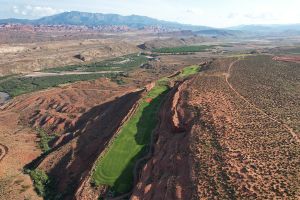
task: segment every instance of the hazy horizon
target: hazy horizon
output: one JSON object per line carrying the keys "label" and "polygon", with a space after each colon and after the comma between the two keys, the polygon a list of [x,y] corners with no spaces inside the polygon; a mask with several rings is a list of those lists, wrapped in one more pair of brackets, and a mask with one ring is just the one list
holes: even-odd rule
{"label": "hazy horizon", "polygon": [[300,6],[300,2],[295,0],[287,0],[283,2],[279,0],[267,0],[263,1],[255,0],[241,3],[241,1],[235,0],[230,0],[221,2],[216,0],[208,2],[204,1],[182,0],[173,1],[169,0],[160,1],[156,0],[150,2],[143,0],[113,0],[108,2],[101,0],[89,0],[85,1],[77,0],[54,0],[50,1],[40,0],[27,0],[29,1],[19,0],[12,1],[6,0],[0,0],[1,5],[0,12],[0,19],[13,18],[34,19],[60,13],[67,11],[76,11],[108,14],[109,13],[124,15],[137,15],[146,16],[162,20],[170,21],[194,25],[201,25],[220,28],[242,25],[246,25],[253,24],[257,25],[262,24],[294,24],[300,22],[300,13],[297,11]]}

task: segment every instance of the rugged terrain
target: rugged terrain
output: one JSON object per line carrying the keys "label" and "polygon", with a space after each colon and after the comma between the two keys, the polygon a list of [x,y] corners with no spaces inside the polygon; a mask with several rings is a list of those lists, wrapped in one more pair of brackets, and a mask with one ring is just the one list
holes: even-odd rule
{"label": "rugged terrain", "polygon": [[[0,131],[0,199],[103,199],[296,199],[300,198],[300,131],[299,100],[300,83],[297,47],[277,47],[273,40],[235,42],[194,36],[187,32],[178,32],[179,36],[168,37],[166,32],[161,39],[150,33],[125,32],[123,38],[112,35],[94,40],[83,38],[79,41],[69,40],[63,41],[9,44],[2,45],[0,71],[8,76],[0,77],[1,96]],[[93,75],[101,73],[110,75],[85,77],[86,73]],[[67,75],[83,75],[69,80]],[[12,94],[10,101],[6,93]]]}
{"label": "rugged terrain", "polygon": [[[259,61],[255,66],[264,66],[264,70],[271,74],[277,73],[272,70],[272,65],[267,65],[271,57],[248,57],[242,60],[236,58],[215,60],[209,67],[200,74],[185,82],[177,89],[166,103],[160,113],[161,121],[156,132],[157,138],[152,158],[146,163],[141,174],[141,178],[133,193],[132,199],[207,199],[211,198],[230,199],[267,199],[280,198],[295,199],[299,198],[299,153],[300,149],[299,136],[299,115],[296,122],[279,117],[296,115],[299,105],[291,109],[284,105],[280,111],[273,113],[282,105],[275,103],[280,101],[281,96],[277,96],[272,93],[266,93],[264,85],[255,88],[255,92],[264,95],[270,94],[269,99],[275,101],[271,108],[259,103],[267,103],[264,98],[244,92],[251,87],[259,86],[254,81],[268,79],[269,82],[259,83],[276,85],[279,80],[273,79],[262,73],[260,79],[255,79],[242,67],[247,66],[244,62]],[[289,71],[284,64],[278,63],[279,70],[286,71],[276,77],[286,77],[299,79],[298,67],[293,70],[293,75],[285,76]],[[289,95],[282,95],[286,98],[291,98],[297,104],[296,90],[290,90]],[[248,67],[247,69],[259,76],[261,71]],[[253,81],[248,85],[236,81],[248,79]],[[297,126],[289,126],[295,123]],[[299,87],[299,83],[294,83]],[[285,88],[277,88],[281,90]]]}
{"label": "rugged terrain", "polygon": [[[79,65],[88,62],[103,60],[109,58],[116,57],[132,53],[138,52],[138,48],[134,45],[121,40],[103,39],[86,40],[82,39],[81,40],[57,41],[49,43],[47,42],[39,42],[27,44],[19,44],[12,46],[6,44],[0,45],[0,74],[2,75],[25,73],[31,72],[53,67],[59,67],[69,65]],[[81,55],[81,59],[77,58],[76,55]]]}
{"label": "rugged terrain", "polygon": [[[183,65],[187,66],[201,60],[189,56],[185,57],[162,57],[159,62],[151,61],[149,69],[139,68],[131,72],[128,77],[122,77],[125,84],[119,85],[107,78],[103,78],[93,81],[80,82],[73,84],[62,85],[58,87],[19,96],[16,97],[1,107],[1,128],[4,132],[1,135],[1,141],[6,141],[1,146],[1,182],[3,182],[1,196],[5,198],[21,199],[27,197],[34,199],[39,198],[33,191],[32,183],[28,177],[22,173],[24,166],[30,163],[29,168],[37,168],[49,173],[53,177],[61,177],[57,189],[61,192],[66,190],[73,191],[78,188],[80,193],[81,184],[88,178],[94,163],[109,141],[126,118],[128,111],[132,109],[142,93],[144,87],[154,81],[159,77],[167,76],[173,73]],[[45,132],[55,139],[50,142],[46,140],[46,146],[42,141],[46,138],[42,133]],[[49,149],[47,142],[53,150],[42,156],[39,147],[43,147],[42,150]],[[68,168],[70,172],[68,174],[58,169]],[[28,151],[23,150],[18,147],[24,147],[28,146]],[[11,185],[12,191],[7,190],[7,185]],[[120,117],[116,117],[115,113],[119,113]],[[21,139],[14,140],[17,137],[21,137]],[[86,183],[90,186],[90,181]],[[86,155],[87,151],[90,156]],[[22,136],[26,133],[26,137]]]}

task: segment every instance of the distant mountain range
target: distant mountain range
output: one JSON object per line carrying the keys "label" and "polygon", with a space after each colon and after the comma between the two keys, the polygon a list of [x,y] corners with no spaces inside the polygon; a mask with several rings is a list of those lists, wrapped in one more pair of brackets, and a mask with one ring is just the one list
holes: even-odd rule
{"label": "distant mountain range", "polygon": [[156,19],[144,16],[132,15],[128,16],[124,16],[116,14],[89,13],[85,12],[72,11],[70,12],[66,12],[51,16],[44,17],[39,19],[32,20],[22,19],[15,19],[13,18],[0,20],[0,24],[10,23],[19,24],[42,25],[75,25],[82,26],[80,25],[89,26],[99,26],[114,25],[119,26],[123,25],[132,28],[142,28],[146,26],[162,26],[168,28],[180,29],[191,30],[208,30],[213,28],[202,26],[197,26],[182,24],[174,22],[170,22]]}
{"label": "distant mountain range", "polygon": [[275,24],[271,25],[243,25],[227,28],[227,30],[237,30],[246,32],[257,33],[265,34],[276,33],[287,33],[289,32],[300,33],[300,24],[284,24],[282,25],[278,24]]}
{"label": "distant mountain range", "polygon": [[199,26],[183,24],[179,23],[160,20],[144,16],[132,15],[128,16],[124,16],[116,14],[89,13],[85,12],[71,11],[58,14],[51,16],[43,17],[39,19],[30,20],[26,19],[15,19],[13,18],[0,20],[0,24],[12,24],[45,25],[67,25],[86,26],[90,27],[97,26],[107,26],[111,25],[120,26],[127,26],[130,28],[141,29],[145,27],[153,26],[157,26],[165,28],[181,30],[190,30],[199,35],[209,36],[224,37],[228,37],[262,35],[279,35],[284,34],[291,35],[296,34],[300,35],[300,24],[282,25],[244,25],[232,27],[221,29],[205,26]]}

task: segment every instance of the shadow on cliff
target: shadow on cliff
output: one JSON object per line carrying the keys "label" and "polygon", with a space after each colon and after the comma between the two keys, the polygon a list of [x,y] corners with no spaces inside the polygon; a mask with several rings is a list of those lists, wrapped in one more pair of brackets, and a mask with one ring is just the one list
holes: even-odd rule
{"label": "shadow on cliff", "polygon": [[[43,169],[43,166],[52,166],[47,171],[50,176],[55,178],[57,183],[56,188],[57,192],[65,194],[63,199],[71,199],[80,183],[80,182],[91,169],[94,163],[97,159],[99,155],[105,148],[108,143],[113,136],[125,117],[127,116],[130,110],[141,97],[143,90],[126,94],[109,102],[94,107],[82,115],[73,128],[68,130],[69,133],[76,133],[77,136],[65,142],[51,150],[51,152],[44,154],[26,166],[27,168],[34,169],[38,167]],[[51,163],[53,158],[59,161],[53,165]]]}
{"label": "shadow on cliff", "polygon": [[150,149],[150,145],[152,134],[154,130],[158,124],[159,118],[159,111],[162,104],[165,98],[169,91],[167,90],[151,101],[148,106],[145,107],[139,120],[137,126],[137,134],[135,135],[135,139],[138,145],[144,145],[141,151],[134,157],[129,161],[126,167],[118,178],[115,182],[113,187],[110,189],[117,195],[123,194],[129,192],[130,192],[133,187],[134,181],[134,175],[135,165],[138,160],[147,155]]}

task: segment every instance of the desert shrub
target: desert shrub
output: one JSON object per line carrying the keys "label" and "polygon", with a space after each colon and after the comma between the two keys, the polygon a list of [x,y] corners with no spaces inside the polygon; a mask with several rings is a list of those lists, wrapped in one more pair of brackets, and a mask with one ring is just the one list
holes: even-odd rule
{"label": "desert shrub", "polygon": [[63,199],[63,195],[60,193],[56,191],[56,187],[57,183],[54,178],[49,176],[47,173],[42,170],[38,169],[34,169],[36,170],[30,170],[26,171],[30,176],[33,181],[35,189],[38,195],[42,197],[46,200],[58,200]]}
{"label": "desert shrub", "polygon": [[55,138],[55,136],[53,135],[49,135],[45,130],[41,129],[37,129],[38,135],[39,139],[40,137],[39,146],[44,153],[45,153],[51,150],[51,148],[49,146],[49,142]]}
{"label": "desert shrub", "polygon": [[44,171],[36,169],[37,170],[31,170],[29,174],[33,181],[35,189],[38,194],[39,195],[44,197],[46,194],[46,187],[49,183],[49,178],[47,174]]}

